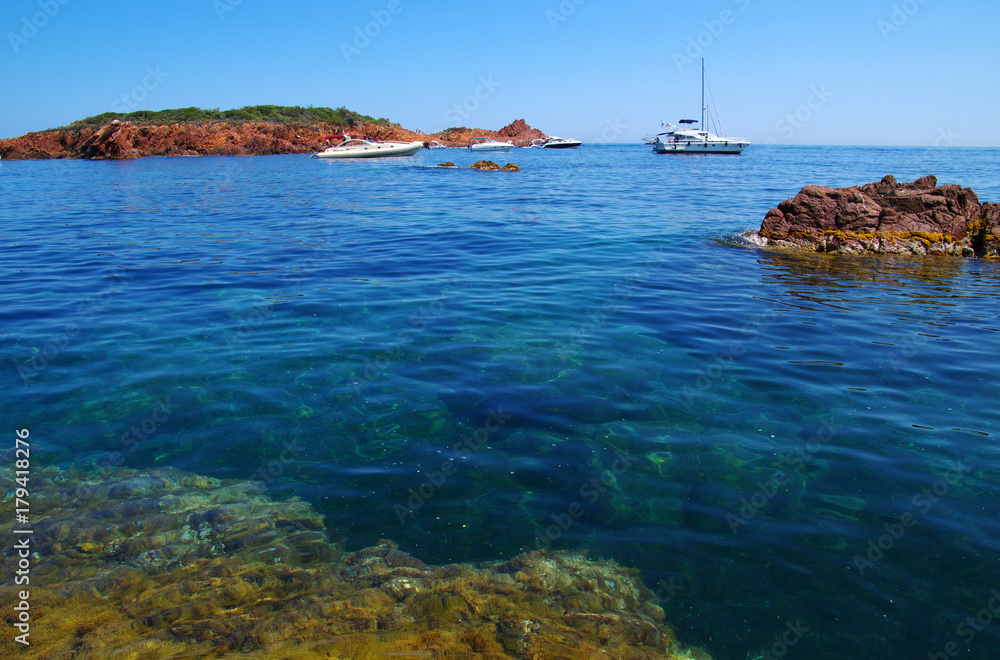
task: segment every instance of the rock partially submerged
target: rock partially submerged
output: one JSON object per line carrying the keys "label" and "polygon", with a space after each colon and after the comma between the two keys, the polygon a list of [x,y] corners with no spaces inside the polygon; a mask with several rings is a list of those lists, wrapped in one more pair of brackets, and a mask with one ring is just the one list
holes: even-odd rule
{"label": "rock partially submerged", "polygon": [[811,185],[804,187],[796,197],[786,200],[767,213],[758,234],[764,245],[812,251],[851,254],[871,253],[894,254],[943,254],[960,256],[1000,258],[1000,203],[980,203],[974,190],[953,184],[937,186],[937,178],[930,174],[911,183],[898,183],[892,175],[886,175],[880,182],[846,188],[833,188]]}
{"label": "rock partially submerged", "polygon": [[[709,658],[700,651],[693,655],[678,646],[655,596],[631,569],[569,553],[534,551],[503,562],[430,566],[387,541],[351,553],[330,539],[319,514],[301,499],[271,500],[258,483],[226,482],[166,468],[142,472],[121,468],[104,474],[47,468],[32,473],[30,560],[10,541],[0,553],[0,571],[11,576],[28,561],[31,586],[0,585],[0,608],[12,613],[30,589],[30,643],[18,655],[28,660],[58,658],[280,658],[287,660],[314,658],[434,657],[491,659],[628,658],[635,660]],[[14,475],[0,475],[1,501],[8,511],[14,509]],[[11,518],[0,523],[0,535],[12,539],[16,528]]]}
{"label": "rock partially submerged", "polygon": [[469,166],[469,168],[487,171],[521,171],[517,165],[512,163],[508,163],[502,167],[493,161],[481,160]]}

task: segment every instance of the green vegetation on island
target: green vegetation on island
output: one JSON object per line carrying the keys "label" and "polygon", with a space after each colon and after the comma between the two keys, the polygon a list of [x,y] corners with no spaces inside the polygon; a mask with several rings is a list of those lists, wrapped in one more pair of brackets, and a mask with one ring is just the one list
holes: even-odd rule
{"label": "green vegetation on island", "polygon": [[182,123],[224,122],[232,124],[259,122],[299,125],[313,125],[319,123],[328,123],[355,126],[361,123],[374,123],[389,126],[396,125],[384,118],[378,119],[349,110],[342,106],[338,108],[264,105],[257,105],[228,110],[207,110],[196,107],[151,111],[144,110],[127,113],[108,112],[78,120],[60,129],[67,130],[76,130],[87,127],[103,125],[116,120],[148,125],[160,125]]}

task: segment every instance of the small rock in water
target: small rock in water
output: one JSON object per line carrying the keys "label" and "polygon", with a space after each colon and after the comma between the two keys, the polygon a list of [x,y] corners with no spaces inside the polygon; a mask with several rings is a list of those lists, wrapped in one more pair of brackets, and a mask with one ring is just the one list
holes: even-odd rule
{"label": "small rock in water", "polygon": [[482,170],[501,170],[501,167],[496,163],[492,161],[481,160],[469,166],[469,168],[477,169]]}
{"label": "small rock in water", "polygon": [[453,168],[457,166],[454,163],[449,161],[449,162],[440,163],[436,166],[439,167],[451,167]]}

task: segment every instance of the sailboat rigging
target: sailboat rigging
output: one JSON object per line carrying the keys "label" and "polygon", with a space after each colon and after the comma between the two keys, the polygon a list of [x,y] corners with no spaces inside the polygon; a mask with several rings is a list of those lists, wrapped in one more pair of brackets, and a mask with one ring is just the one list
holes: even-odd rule
{"label": "sailboat rigging", "polygon": [[727,138],[721,128],[721,121],[718,130],[724,135],[720,137],[705,130],[705,63],[702,57],[701,118],[697,129],[690,127],[697,120],[689,119],[681,119],[678,123],[682,126],[677,126],[667,123],[662,125],[669,130],[644,139],[646,143],[652,145],[654,153],[695,153],[740,154],[751,142],[745,138]]}

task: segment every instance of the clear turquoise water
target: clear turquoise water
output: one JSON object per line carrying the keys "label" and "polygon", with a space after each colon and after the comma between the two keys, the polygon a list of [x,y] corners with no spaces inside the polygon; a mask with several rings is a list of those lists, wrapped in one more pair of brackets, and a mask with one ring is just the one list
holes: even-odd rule
{"label": "clear turquoise water", "polygon": [[640,145],[587,145],[576,151],[517,150],[497,156],[521,165],[521,174],[435,169],[436,162],[472,163],[473,155],[461,149],[372,162],[324,162],[301,156],[0,163],[0,329],[4,358],[0,416],[8,428],[30,427],[41,464],[104,469],[169,465],[215,477],[262,480],[276,498],[296,494],[313,503],[352,549],[389,537],[428,562],[487,561],[537,547],[580,548],[640,568],[684,641],[705,645],[717,658],[743,659],[761,652],[805,658],[925,658],[955,642],[963,659],[997,657],[1000,577],[1000,451],[1000,264],[956,259],[841,257],[780,253],[749,246],[737,236],[806,184],[859,185],[891,173],[902,182],[927,174],[974,188],[982,200],[1000,201],[1000,150],[756,146],[739,157],[657,157]]}

